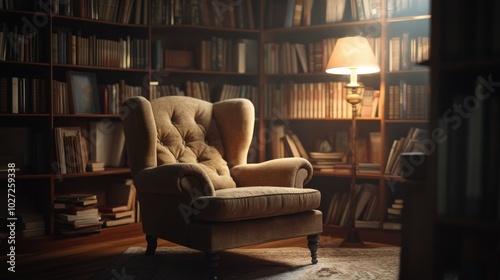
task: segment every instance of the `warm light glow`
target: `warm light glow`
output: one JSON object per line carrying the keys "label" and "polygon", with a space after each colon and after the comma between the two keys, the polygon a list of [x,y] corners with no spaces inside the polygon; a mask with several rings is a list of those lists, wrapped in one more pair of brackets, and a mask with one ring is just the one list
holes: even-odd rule
{"label": "warm light glow", "polygon": [[379,72],[380,68],[373,52],[367,39],[360,36],[353,37],[346,37],[338,39],[329,60],[325,71],[330,74],[351,75],[351,82],[357,83],[356,79],[356,75],[361,74],[369,74]]}

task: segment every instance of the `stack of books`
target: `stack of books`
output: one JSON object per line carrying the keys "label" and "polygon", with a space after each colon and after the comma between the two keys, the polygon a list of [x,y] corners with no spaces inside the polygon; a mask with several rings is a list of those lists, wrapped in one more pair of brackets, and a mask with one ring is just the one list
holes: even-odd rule
{"label": "stack of books", "polygon": [[21,231],[21,235],[25,238],[42,236],[45,235],[45,220],[43,214],[35,212],[24,212],[22,213],[18,213],[18,221],[20,224]]}
{"label": "stack of books", "polygon": [[93,161],[95,162],[88,162],[86,167],[86,171],[91,172],[99,171],[103,171],[105,170],[105,166],[104,162],[97,162]]}
{"label": "stack of books", "polygon": [[361,173],[380,174],[381,172],[381,168],[380,164],[376,163],[359,163],[358,166],[358,172]]}
{"label": "stack of books", "polygon": [[333,171],[335,170],[335,166],[341,164],[345,163],[343,160],[345,153],[341,152],[310,152],[309,155],[311,163],[312,164],[314,169],[318,171]]}
{"label": "stack of books", "polygon": [[402,228],[402,218],[403,204],[403,200],[399,198],[396,198],[390,207],[387,208],[387,218],[383,225],[383,228],[386,229],[401,230]]}
{"label": "stack of books", "polygon": [[54,204],[56,228],[57,228],[58,232],[64,235],[71,235],[85,233],[93,233],[101,231],[102,222],[97,207],[97,195],[93,194],[65,194],[63,195],[56,195]]}
{"label": "stack of books", "polygon": [[98,208],[102,220],[105,227],[109,227],[133,223],[136,221],[135,218],[136,217],[135,210],[136,190],[132,179],[128,179],[119,182],[115,182],[107,189],[106,196],[106,203]]}

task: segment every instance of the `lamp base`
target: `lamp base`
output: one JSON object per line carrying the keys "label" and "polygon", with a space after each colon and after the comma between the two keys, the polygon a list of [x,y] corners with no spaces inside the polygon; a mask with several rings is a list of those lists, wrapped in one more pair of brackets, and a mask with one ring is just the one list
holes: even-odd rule
{"label": "lamp base", "polygon": [[359,236],[357,231],[354,229],[350,228],[347,236],[344,240],[340,245],[340,247],[355,248],[360,248],[365,246],[365,245]]}

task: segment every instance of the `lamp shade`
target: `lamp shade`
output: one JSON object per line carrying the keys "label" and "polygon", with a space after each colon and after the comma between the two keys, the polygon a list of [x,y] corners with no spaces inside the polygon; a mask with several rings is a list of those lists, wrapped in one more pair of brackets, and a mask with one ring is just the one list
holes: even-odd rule
{"label": "lamp shade", "polygon": [[367,74],[379,72],[380,69],[373,51],[367,39],[360,36],[355,36],[353,37],[346,37],[338,39],[336,43],[333,51],[329,59],[325,72],[332,74],[337,74],[346,75],[351,74],[354,69],[356,74]]}

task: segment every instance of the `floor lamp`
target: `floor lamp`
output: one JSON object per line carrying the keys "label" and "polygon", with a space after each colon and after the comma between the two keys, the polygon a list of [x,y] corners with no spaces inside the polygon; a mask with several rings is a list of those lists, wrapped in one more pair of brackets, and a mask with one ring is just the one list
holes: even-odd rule
{"label": "floor lamp", "polygon": [[356,188],[357,174],[356,151],[356,125],[357,105],[362,101],[361,86],[357,81],[357,75],[375,73],[380,71],[376,58],[367,39],[359,36],[353,37],[346,37],[338,39],[329,60],[325,71],[330,74],[350,75],[350,83],[346,85],[347,90],[346,101],[352,105],[351,144],[350,143],[351,165],[351,176],[349,212],[349,231],[347,236],[341,244],[344,247],[363,247],[364,245],[356,230],[355,224],[356,218]]}

